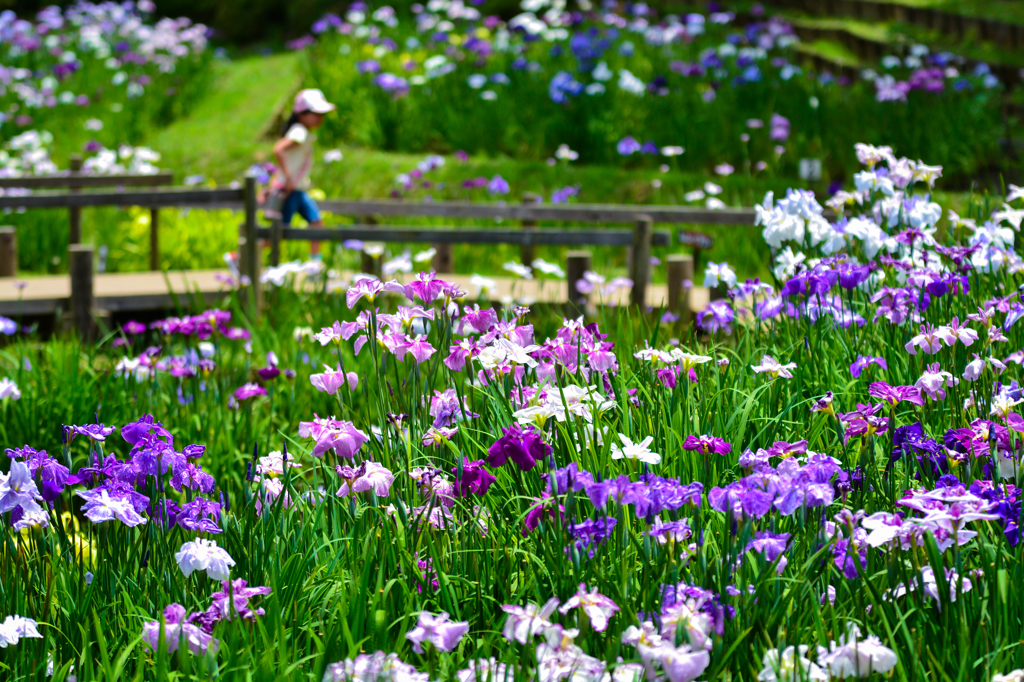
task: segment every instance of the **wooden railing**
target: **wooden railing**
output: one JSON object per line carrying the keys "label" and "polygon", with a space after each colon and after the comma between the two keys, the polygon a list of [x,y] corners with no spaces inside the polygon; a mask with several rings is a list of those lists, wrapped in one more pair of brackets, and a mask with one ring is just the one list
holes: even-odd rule
{"label": "wooden railing", "polygon": [[[169,185],[173,182],[172,172],[163,172],[148,174],[86,174],[81,172],[83,162],[81,155],[72,155],[70,159],[70,171],[34,176],[6,177],[0,178],[0,190],[19,189],[29,190],[63,188],[73,193],[85,188],[108,187],[149,187]],[[0,276],[14,276],[17,271],[17,246],[16,235],[13,229],[0,228],[0,272]],[[150,270],[159,271],[159,207],[152,207],[150,214]],[[81,243],[81,207],[86,204],[69,204],[69,244],[73,245]]]}
{"label": "wooden railing", "polygon": [[[412,202],[392,200],[322,200],[319,205],[326,213],[359,217],[359,224],[319,229],[288,229],[278,223],[262,228],[257,221],[258,204],[255,178],[249,177],[242,187],[218,189],[173,188],[136,191],[79,191],[87,176],[73,176],[76,186],[67,192],[38,192],[0,196],[0,208],[80,208],[102,206],[142,206],[156,211],[162,208],[231,209],[245,211],[239,239],[241,271],[250,281],[245,288],[250,304],[257,310],[260,304],[261,240],[270,242],[272,264],[277,264],[282,240],[337,241],[353,239],[386,242],[432,243],[440,251],[456,243],[479,244],[518,244],[527,256],[535,245],[596,246],[624,246],[629,250],[629,274],[634,283],[631,301],[643,305],[650,277],[651,247],[672,245],[671,233],[654,229],[654,223],[687,224],[752,225],[755,211],[749,208],[716,210],[671,206],[638,206],[586,204],[560,205],[447,202]],[[71,243],[72,312],[85,327],[93,304],[91,285],[93,263],[92,246]],[[684,305],[682,279],[692,279],[701,249],[712,247],[713,239],[701,232],[681,231],[680,242],[694,247],[694,256],[680,255],[669,258],[669,301],[672,306]],[[521,222],[518,227],[485,228],[397,226],[375,224],[376,216],[445,217],[455,219],[498,219]],[[590,267],[590,252],[570,251],[567,261],[570,304],[579,304],[583,296],[574,285],[584,270]],[[633,223],[633,229],[585,229],[537,228],[539,220],[587,223]],[[144,176],[157,185],[158,176]],[[151,246],[159,244],[156,238],[151,236]],[[0,234],[0,252],[3,248],[3,238]]]}

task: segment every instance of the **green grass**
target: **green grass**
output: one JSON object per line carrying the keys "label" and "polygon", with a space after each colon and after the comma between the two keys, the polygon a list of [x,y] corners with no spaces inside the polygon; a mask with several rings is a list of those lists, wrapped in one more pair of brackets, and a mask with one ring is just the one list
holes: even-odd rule
{"label": "green grass", "polygon": [[219,183],[236,180],[241,172],[254,162],[267,156],[275,132],[269,129],[277,113],[286,105],[299,86],[297,66],[299,55],[295,53],[282,53],[267,57],[250,57],[236,61],[216,63],[210,92],[187,116],[155,134],[146,142],[162,154],[161,166],[175,171],[178,182],[186,174],[203,174]]}
{"label": "green grass", "polygon": [[[818,17],[794,14],[791,20],[793,24],[822,29],[844,31],[854,36],[876,42],[887,43],[891,46],[893,54],[902,54],[901,45],[908,40],[928,46],[934,52],[946,50],[972,61],[981,61],[991,64],[1003,64],[1013,66],[1024,66],[1024,54],[1018,51],[1009,50],[975,37],[959,40],[951,35],[917,25],[900,22],[873,22],[844,17]],[[830,56],[842,59],[852,58],[855,64],[858,60],[849,49],[834,41],[815,40],[811,44],[811,48],[826,56]],[[799,49],[806,51],[807,45],[802,43]]]}
{"label": "green grass", "polygon": [[1018,0],[889,0],[900,4],[912,7],[935,9],[964,16],[994,19],[1008,23],[1019,24],[1024,24],[1024,5]]}

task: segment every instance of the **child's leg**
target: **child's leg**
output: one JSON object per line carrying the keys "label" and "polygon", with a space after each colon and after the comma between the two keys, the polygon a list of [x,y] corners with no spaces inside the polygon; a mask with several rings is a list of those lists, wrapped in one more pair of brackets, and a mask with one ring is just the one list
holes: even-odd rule
{"label": "child's leg", "polygon": [[[310,241],[310,251],[312,256],[317,256],[320,252],[320,241]],[[308,227],[315,228],[321,228],[325,226],[322,220],[318,220],[310,223]]]}
{"label": "child's leg", "polygon": [[[299,198],[295,195],[298,193],[293,190],[285,199],[282,203],[280,210],[280,218],[281,222],[284,227],[290,227],[291,222],[293,217],[298,210],[299,206]],[[260,240],[261,249],[266,249],[270,247],[270,240]]]}
{"label": "child's leg", "polygon": [[[317,205],[306,192],[295,192],[302,195],[299,201],[298,212],[307,220],[310,228],[320,228],[325,227]],[[310,247],[311,255],[315,256],[320,253],[320,241],[310,241]]]}

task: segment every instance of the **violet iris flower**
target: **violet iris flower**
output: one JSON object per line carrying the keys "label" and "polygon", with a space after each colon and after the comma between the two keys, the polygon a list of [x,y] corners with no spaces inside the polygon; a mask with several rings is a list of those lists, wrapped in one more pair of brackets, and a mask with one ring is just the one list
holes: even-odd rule
{"label": "violet iris flower", "polygon": [[[329,395],[333,395],[345,384],[348,379],[347,374],[339,369],[333,369],[324,364],[324,372],[310,375],[310,382],[316,389]],[[355,383],[358,384],[358,376],[353,373],[348,373],[355,377]]]}
{"label": "violet iris flower", "polygon": [[76,426],[65,426],[64,429],[67,444],[70,445],[75,435],[83,435],[95,441],[100,442],[105,441],[106,437],[112,434],[115,429],[113,426],[106,426],[99,423]]}
{"label": "violet iris flower", "polygon": [[523,471],[528,471],[534,467],[538,461],[552,454],[553,448],[543,441],[542,437],[532,426],[524,428],[517,423],[503,429],[503,435],[489,448],[487,461],[489,465],[496,468],[504,465],[506,461],[510,459]]}
{"label": "violet iris flower", "polygon": [[187,461],[184,465],[180,466],[175,470],[170,482],[171,487],[180,492],[183,487],[187,487],[193,490],[198,490],[204,493],[208,494],[212,492],[215,486],[215,480],[211,475],[203,471],[201,465],[196,465]]}
{"label": "violet iris flower", "polygon": [[147,414],[136,422],[129,423],[122,427],[121,432],[122,438],[127,442],[133,446],[150,434],[159,438],[166,438],[168,444],[173,445],[173,437],[169,431],[159,422],[155,422],[152,415]]}
{"label": "violet iris flower", "polygon": [[869,356],[860,355],[850,366],[850,372],[854,378],[859,378],[861,374],[866,368],[872,364],[879,366],[883,370],[887,370],[887,365],[885,359],[881,357]]}
{"label": "violet iris flower", "polygon": [[447,612],[443,612],[436,616],[424,611],[420,613],[416,627],[405,634],[406,638],[413,643],[413,650],[423,655],[424,651],[422,645],[425,641],[431,644],[439,651],[452,651],[469,629],[469,622],[456,622],[450,620],[450,616]]}
{"label": "violet iris flower", "polygon": [[713,334],[721,330],[727,335],[732,331],[731,325],[735,318],[735,312],[729,302],[724,300],[719,300],[710,302],[706,309],[697,315],[697,323],[700,328],[708,333]]}
{"label": "violet iris flower", "polygon": [[585,583],[581,583],[576,593],[559,608],[559,612],[564,615],[574,608],[580,608],[586,615],[591,625],[596,632],[602,632],[607,629],[610,617],[621,609],[609,598],[599,593],[598,588],[594,588],[588,593]]}
{"label": "violet iris flower", "polygon": [[207,500],[201,497],[197,497],[182,507],[175,517],[175,524],[187,530],[217,534],[223,532],[213,517],[219,520],[221,511],[221,505]]}
{"label": "violet iris flower", "polygon": [[790,533],[775,534],[759,531],[754,533],[754,537],[748,544],[746,550],[750,551],[752,550],[764,554],[765,558],[768,562],[774,562],[780,555],[786,551],[787,545],[790,538]]}
{"label": "violet iris flower", "polygon": [[25,513],[38,512],[40,508],[36,501],[42,499],[37,487],[32,478],[28,465],[18,460],[13,460],[8,476],[0,475],[0,513],[13,510],[17,507],[21,507]]}
{"label": "violet iris flower", "polygon": [[206,611],[192,614],[188,617],[188,622],[199,627],[204,632],[209,634],[213,632],[214,625],[218,622],[236,617],[246,620],[254,620],[265,613],[263,608],[251,608],[250,601],[253,597],[270,595],[272,591],[270,587],[248,587],[245,579],[237,579],[232,581],[222,581],[222,591],[214,592],[211,596],[212,602]]}
{"label": "violet iris flower", "polygon": [[319,457],[328,451],[333,449],[340,456],[351,458],[360,450],[363,444],[369,440],[367,435],[354,426],[351,422],[332,419],[323,419],[316,417],[313,422],[300,422],[298,432],[299,436],[303,438],[313,438],[316,442],[313,452],[314,456]]}
{"label": "violet iris flower", "polygon": [[849,290],[853,289],[867,280],[871,272],[870,266],[866,265],[860,266],[845,263],[839,266],[839,283],[842,288]]}
{"label": "violet iris flower", "polygon": [[455,389],[447,389],[443,391],[435,391],[430,400],[430,415],[434,418],[433,427],[453,426],[464,418],[476,418],[480,416],[464,407],[464,399],[461,403]]}
{"label": "violet iris flower", "polygon": [[[574,544],[579,555],[593,558],[595,554],[595,548],[603,544],[611,534],[617,522],[616,518],[608,516],[597,519],[588,519],[567,528],[568,535],[575,540]],[[566,548],[567,554],[571,548],[571,546]]]}
{"label": "violet iris flower", "polygon": [[37,451],[26,444],[23,448],[7,449],[5,454],[12,459],[21,459],[28,467],[32,478],[39,477],[42,483],[41,496],[47,502],[53,502],[59,495],[67,484],[70,472],[66,467],[50,456],[44,451]]}
{"label": "violet iris flower", "polygon": [[924,404],[924,400],[919,389],[912,386],[892,386],[885,382],[873,382],[869,387],[869,395],[884,401],[891,407],[893,407],[904,400],[920,407]]}
{"label": "violet iris flower", "polygon": [[641,150],[641,145],[631,136],[626,136],[617,143],[617,150],[620,155],[626,156],[631,155]]}
{"label": "violet iris flower", "polygon": [[75,493],[86,501],[83,510],[87,518],[94,523],[99,523],[116,519],[130,527],[147,523],[146,519],[139,515],[129,497],[120,495],[105,486],[90,490],[79,490]]}
{"label": "violet iris flower", "polygon": [[464,457],[461,476],[458,475],[458,467],[452,468],[452,472],[456,474],[455,496],[465,497],[472,493],[480,495],[485,495],[491,484],[496,483],[496,478],[483,467],[483,460],[472,461]]}
{"label": "violet iris flower", "polygon": [[233,394],[235,399],[241,402],[254,397],[263,395],[267,395],[267,390],[254,383],[250,382],[237,389]]}
{"label": "violet iris flower", "polygon": [[522,536],[525,537],[531,532],[536,529],[545,514],[553,519],[558,518],[564,518],[564,506],[558,505],[557,517],[550,492],[544,491],[540,499],[535,500],[535,505],[530,508],[524,518],[524,527],[522,531]]}
{"label": "violet iris flower", "polygon": [[435,278],[435,274],[432,270],[430,273],[420,272],[410,284],[405,285],[405,290],[406,296],[410,301],[417,297],[425,304],[429,304],[442,294],[447,283],[443,280]]}
{"label": "violet iris flower", "polygon": [[582,491],[594,483],[593,477],[589,472],[579,469],[577,463],[571,462],[568,466],[540,475],[546,481],[548,490],[555,495],[565,494],[572,490],[578,492]]}
{"label": "violet iris flower", "polygon": [[718,437],[703,435],[699,436],[689,435],[682,445],[683,449],[700,453],[705,455],[712,454],[725,455],[731,451],[731,444]]}

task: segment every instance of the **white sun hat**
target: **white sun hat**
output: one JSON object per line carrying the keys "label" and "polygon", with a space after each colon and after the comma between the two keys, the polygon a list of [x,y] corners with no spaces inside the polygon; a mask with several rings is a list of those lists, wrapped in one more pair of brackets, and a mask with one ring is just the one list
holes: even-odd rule
{"label": "white sun hat", "polygon": [[320,114],[325,114],[335,110],[335,105],[327,101],[321,90],[317,89],[306,89],[299,92],[296,96],[292,112],[297,113],[308,111]]}

